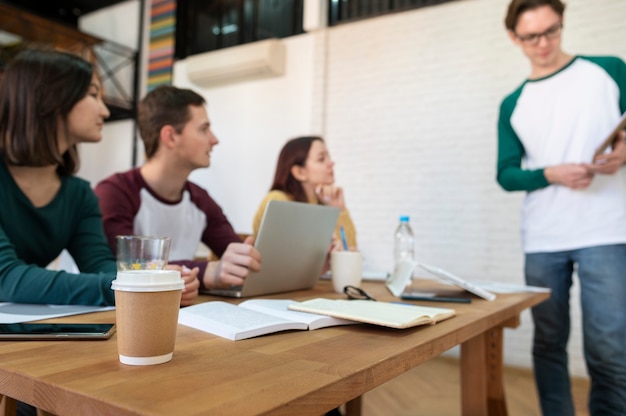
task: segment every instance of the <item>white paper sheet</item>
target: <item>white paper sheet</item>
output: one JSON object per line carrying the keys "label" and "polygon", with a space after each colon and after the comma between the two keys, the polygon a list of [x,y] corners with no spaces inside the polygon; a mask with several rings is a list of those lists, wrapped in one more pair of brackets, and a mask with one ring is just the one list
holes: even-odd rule
{"label": "white paper sheet", "polygon": [[116,308],[112,306],[105,307],[97,306],[73,305],[30,304],[6,302],[0,302],[0,323],[16,323],[27,322],[65,316],[75,315],[89,313],[112,310]]}

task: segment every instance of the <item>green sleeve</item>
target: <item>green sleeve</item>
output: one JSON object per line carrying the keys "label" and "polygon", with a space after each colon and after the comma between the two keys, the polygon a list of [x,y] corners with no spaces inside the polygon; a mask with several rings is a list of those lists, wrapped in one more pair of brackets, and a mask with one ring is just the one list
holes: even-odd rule
{"label": "green sleeve", "polygon": [[525,150],[513,128],[510,121],[516,103],[521,91],[521,86],[517,91],[505,99],[501,105],[498,124],[498,146],[497,179],[502,188],[508,191],[532,191],[550,186],[544,175],[544,169],[527,170],[522,168],[522,160],[525,154]]}
{"label": "green sleeve", "polygon": [[81,209],[75,214],[80,216],[67,248],[81,271],[90,273],[97,272],[116,272],[116,267],[115,258],[111,249],[107,242],[104,232],[101,212],[100,211],[97,198],[91,189],[82,189],[83,194],[79,199],[83,201],[81,204]]}
{"label": "green sleeve", "polygon": [[49,270],[33,264],[27,264],[18,257],[2,226],[0,229],[0,300],[13,302],[41,304],[72,304],[95,305],[114,305],[114,295],[110,287],[112,281],[115,277],[115,273],[74,274],[63,271]]}
{"label": "green sleeve", "polygon": [[[28,211],[29,204],[19,205],[16,201],[24,198],[5,192],[5,218],[11,218],[14,223],[0,223],[0,301],[46,304],[114,305],[114,293],[110,285],[116,274],[116,262],[104,236],[97,200],[87,183],[76,180],[66,180],[66,185],[61,188],[59,198],[45,208]],[[82,273],[72,273],[46,269],[45,265],[50,261],[50,256],[43,254],[43,247],[50,247],[53,251],[67,247]],[[23,234],[16,237],[15,233],[8,233],[9,227],[23,229]],[[11,240],[22,237],[21,241]]]}

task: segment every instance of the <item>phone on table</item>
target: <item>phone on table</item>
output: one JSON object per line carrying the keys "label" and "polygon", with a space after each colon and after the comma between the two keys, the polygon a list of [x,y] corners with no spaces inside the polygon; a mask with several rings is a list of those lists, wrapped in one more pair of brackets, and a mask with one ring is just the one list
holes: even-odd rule
{"label": "phone on table", "polygon": [[401,299],[410,300],[441,302],[467,303],[471,303],[471,298],[460,294],[448,294],[442,295],[441,293],[433,292],[404,291],[401,295]]}
{"label": "phone on table", "polygon": [[0,324],[0,341],[5,340],[105,340],[110,338],[115,331],[115,324],[107,323],[13,323],[11,324]]}

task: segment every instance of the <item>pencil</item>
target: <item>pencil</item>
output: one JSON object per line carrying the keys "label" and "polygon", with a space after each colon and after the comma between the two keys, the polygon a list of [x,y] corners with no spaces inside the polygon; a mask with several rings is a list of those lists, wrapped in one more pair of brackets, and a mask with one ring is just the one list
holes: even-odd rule
{"label": "pencil", "polygon": [[340,234],[344,250],[348,251],[348,246],[344,228],[343,226],[340,226]]}

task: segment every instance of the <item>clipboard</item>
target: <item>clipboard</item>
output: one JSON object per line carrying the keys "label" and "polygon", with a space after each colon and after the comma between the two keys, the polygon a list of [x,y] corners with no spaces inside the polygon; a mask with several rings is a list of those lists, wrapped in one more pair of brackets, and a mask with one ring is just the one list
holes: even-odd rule
{"label": "clipboard", "polygon": [[598,156],[604,153],[606,149],[610,147],[615,141],[619,132],[626,128],[626,111],[621,117],[617,125],[614,129],[596,150],[593,159],[594,159]]}

